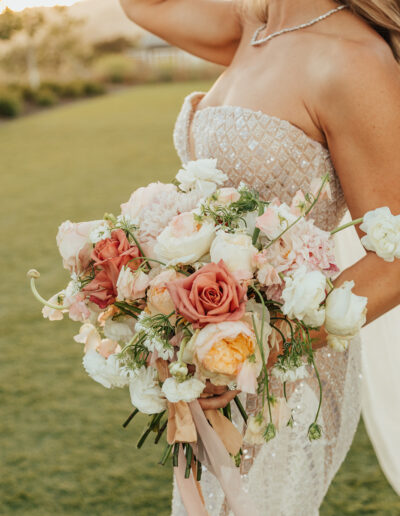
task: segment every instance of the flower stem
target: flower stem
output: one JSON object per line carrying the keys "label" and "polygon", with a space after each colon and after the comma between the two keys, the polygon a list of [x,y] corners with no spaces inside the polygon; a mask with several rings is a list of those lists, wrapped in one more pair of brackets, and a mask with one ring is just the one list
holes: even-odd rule
{"label": "flower stem", "polygon": [[179,452],[180,442],[179,444],[178,442],[174,444],[173,461],[173,465],[174,467],[178,467],[178,462]]}
{"label": "flower stem", "polygon": [[193,449],[191,445],[190,444],[186,444],[186,460],[185,477],[186,479],[190,477],[191,467],[193,455]]}
{"label": "flower stem", "polygon": [[164,466],[170,455],[173,447],[173,445],[171,445],[167,444],[159,464]]}
{"label": "flower stem", "polygon": [[155,429],[159,422],[165,412],[166,411],[163,411],[159,413],[154,415],[147,429],[144,431],[137,444],[137,448],[140,449],[143,445],[150,432]]}
{"label": "flower stem", "polygon": [[245,422],[247,424],[248,416],[238,396],[235,396],[234,401],[241,415]]}
{"label": "flower stem", "polygon": [[164,423],[159,429],[154,442],[156,445],[159,442],[163,434],[167,427],[168,423],[168,418]]}
{"label": "flower stem", "polygon": [[45,306],[57,310],[68,310],[69,306],[57,305],[49,302],[44,299],[39,293],[36,287],[35,280],[40,277],[40,273],[38,271],[34,270],[30,270],[27,274],[28,278],[30,278],[30,286],[33,294],[38,301]]}
{"label": "flower stem", "polygon": [[349,227],[360,224],[363,222],[363,217],[350,221],[350,222],[336,228],[337,229],[332,230],[330,234],[333,235],[338,232],[343,230]]}
{"label": "flower stem", "polygon": [[[255,226],[252,237],[252,245],[255,246],[257,242],[260,233],[260,229],[256,227]],[[264,205],[263,203],[259,203],[258,210],[258,215],[260,216],[263,214],[264,210]]]}
{"label": "flower stem", "polygon": [[137,414],[140,411],[137,409],[135,409],[129,416],[123,424],[123,428],[126,428],[128,425]]}

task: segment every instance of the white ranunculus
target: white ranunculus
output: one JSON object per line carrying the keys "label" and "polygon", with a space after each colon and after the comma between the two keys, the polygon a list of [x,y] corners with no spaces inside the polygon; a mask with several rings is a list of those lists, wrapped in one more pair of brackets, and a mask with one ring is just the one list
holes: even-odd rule
{"label": "white ranunculus", "polygon": [[357,334],[365,323],[366,319],[367,305],[367,298],[355,295],[351,291],[354,286],[354,281],[346,282],[331,292],[327,298],[326,305],[326,312],[325,327],[328,333],[339,336],[353,336]]}
{"label": "white ranunculus", "polygon": [[396,258],[400,258],[400,215],[394,216],[388,207],[383,207],[367,212],[364,216],[360,229],[367,234],[360,239],[362,243],[367,250],[376,252],[377,255],[386,261],[391,262]]}
{"label": "white ranunculus", "polygon": [[162,387],[162,390],[168,400],[173,403],[176,403],[180,401],[183,401],[188,403],[200,397],[200,395],[203,391],[205,387],[205,384],[199,380],[193,377],[189,379],[182,382],[178,382],[176,378],[171,377],[166,379]]}
{"label": "white ranunculus", "polygon": [[222,185],[228,178],[226,174],[225,174],[217,168],[217,159],[198,159],[200,160],[190,161],[182,166],[184,167],[177,173],[176,178],[180,184],[181,189],[186,192],[195,189],[200,191],[203,197],[207,197],[214,193],[218,185]]}
{"label": "white ranunculus", "polygon": [[296,318],[304,321],[305,324],[315,327],[321,326],[324,322],[325,316],[325,312],[324,308],[320,308],[320,304],[324,301],[325,297],[326,277],[319,271],[308,271],[306,267],[302,266],[293,273],[293,275],[285,278],[286,285],[282,293],[284,304],[282,308],[283,313],[290,318]]}
{"label": "white ranunculus", "polygon": [[139,370],[134,373],[129,383],[129,390],[132,404],[141,412],[148,414],[153,414],[161,412],[167,408],[167,404],[165,398],[163,397],[161,388],[159,384],[157,370],[153,367],[149,366],[149,367],[142,366]]}
{"label": "white ranunculus", "polygon": [[83,364],[86,371],[95,381],[107,388],[118,387],[125,387],[129,382],[129,373],[123,366],[122,368],[117,354],[113,354],[106,358],[93,349],[89,349],[83,358]]}
{"label": "white ranunculus", "polygon": [[349,343],[352,337],[340,336],[331,334],[327,334],[327,343],[331,349],[335,351],[342,352],[346,351],[348,349]]}
{"label": "white ranunculus", "polygon": [[113,340],[120,342],[125,343],[129,342],[132,338],[135,332],[135,328],[136,320],[133,318],[128,316],[126,317],[121,317],[116,320],[110,318],[106,320],[103,330],[106,337]]}
{"label": "white ranunculus", "polygon": [[242,233],[227,233],[220,229],[212,243],[210,251],[211,261],[217,263],[222,259],[230,271],[238,276],[242,279],[246,279],[251,278],[255,269],[255,263],[254,258],[258,251],[252,244],[252,240],[250,236]]}
{"label": "white ranunculus", "polygon": [[166,261],[170,265],[191,263],[196,261],[208,252],[215,235],[215,228],[212,222],[205,220],[198,222],[192,212],[187,212],[174,217],[168,225],[157,238],[157,242],[154,249],[158,259],[162,261]]}
{"label": "white ranunculus", "polygon": [[145,292],[150,282],[148,275],[141,270],[133,271],[128,265],[121,268],[116,285],[117,289],[117,300],[119,301],[140,299],[145,296]]}

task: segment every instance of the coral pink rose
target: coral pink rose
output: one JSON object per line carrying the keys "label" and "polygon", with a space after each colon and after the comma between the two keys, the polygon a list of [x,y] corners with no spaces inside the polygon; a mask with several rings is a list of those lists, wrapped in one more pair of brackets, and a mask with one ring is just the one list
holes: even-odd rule
{"label": "coral pink rose", "polygon": [[141,260],[131,260],[140,256],[139,249],[135,246],[131,246],[123,230],[118,229],[111,232],[111,237],[98,242],[93,250],[91,257],[93,260],[96,271],[94,279],[81,290],[90,295],[90,301],[96,303],[100,308],[104,308],[114,302],[118,293],[117,286],[118,279],[121,269],[126,265],[134,271],[139,267]]}
{"label": "coral pink rose", "polygon": [[220,260],[219,264],[211,263],[206,265],[187,278],[167,283],[167,287],[177,311],[197,328],[210,323],[217,323],[225,321],[237,321],[242,318],[245,311],[246,289],[239,284],[228,270],[224,262]]}

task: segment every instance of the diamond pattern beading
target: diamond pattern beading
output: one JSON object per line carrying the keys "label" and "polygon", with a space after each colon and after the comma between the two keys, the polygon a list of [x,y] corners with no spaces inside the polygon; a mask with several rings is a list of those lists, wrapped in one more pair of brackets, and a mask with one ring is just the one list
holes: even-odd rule
{"label": "diamond pattern beading", "polygon": [[326,231],[337,225],[346,211],[344,195],[330,159],[329,151],[298,128],[288,122],[257,111],[233,106],[224,106],[208,107],[196,111],[195,107],[205,94],[201,92],[194,92],[187,97],[177,120],[174,132],[174,142],[179,156],[184,163],[191,159],[216,158],[220,169],[229,176],[228,186],[237,186],[242,180],[258,190],[263,198],[277,197],[283,202],[289,203],[298,189],[308,192],[313,178],[320,178],[329,172],[332,200],[320,201],[314,210],[313,217],[317,225]]}

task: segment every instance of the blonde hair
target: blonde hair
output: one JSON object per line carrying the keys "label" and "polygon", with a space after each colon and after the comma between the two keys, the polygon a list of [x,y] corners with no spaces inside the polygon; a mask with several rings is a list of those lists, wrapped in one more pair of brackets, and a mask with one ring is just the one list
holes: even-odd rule
{"label": "blonde hair", "polygon": [[[390,46],[396,59],[400,64],[400,7],[399,0],[342,0],[341,3],[346,5],[356,14],[361,17],[385,39]],[[246,3],[251,2],[251,9],[260,21],[266,22],[268,15],[268,0],[241,0]]]}

